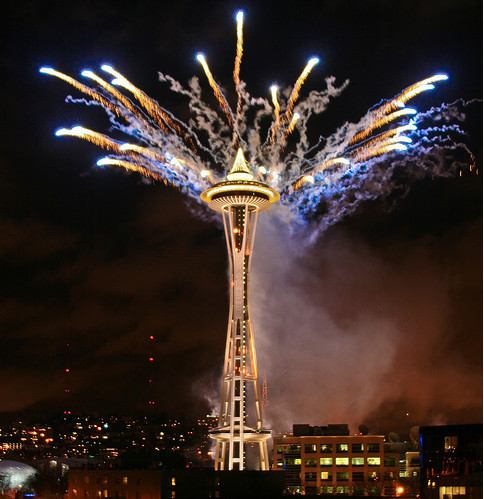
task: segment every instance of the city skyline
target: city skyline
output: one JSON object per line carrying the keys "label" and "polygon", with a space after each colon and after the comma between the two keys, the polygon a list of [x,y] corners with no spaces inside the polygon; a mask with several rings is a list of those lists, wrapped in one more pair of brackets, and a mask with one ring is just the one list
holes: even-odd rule
{"label": "city skyline", "polygon": [[[17,32],[7,31],[11,46],[22,46],[25,56],[18,62],[9,54],[10,88],[18,108],[8,103],[4,146],[5,169],[2,183],[3,263],[6,275],[2,299],[3,317],[1,349],[7,353],[0,374],[2,387],[0,412],[18,411],[38,404],[37,412],[62,404],[66,368],[70,368],[69,379],[73,409],[122,411],[126,404],[143,410],[153,389],[157,410],[197,412],[217,401],[220,371],[209,366],[221,366],[227,305],[225,247],[221,230],[197,207],[188,207],[182,196],[160,184],[148,185],[137,176],[92,167],[100,153],[92,146],[54,138],[53,131],[65,121],[87,120],[90,111],[63,102],[64,88],[36,75],[39,66],[49,63],[66,70],[114,61],[150,94],[164,104],[163,86],[156,80],[156,71],[168,72],[183,81],[200,71],[192,60],[198,49],[213,50],[216,75],[232,74],[224,69],[233,62],[233,17],[238,7],[214,2],[219,13],[211,23],[207,12],[184,14],[181,6],[159,11],[163,29],[141,35],[143,23],[109,5],[96,14],[75,4],[67,11],[67,27],[60,26],[60,12],[49,18],[54,5],[9,12]],[[254,313],[257,331],[264,330],[270,315],[277,318],[277,327],[260,339],[262,373],[267,374],[271,426],[288,427],[296,407],[305,406],[302,416],[310,423],[348,421],[347,413],[370,426],[387,417],[391,429],[414,417],[408,426],[479,418],[482,410],[481,325],[481,172],[444,180],[423,179],[407,185],[403,173],[401,189],[410,189],[406,197],[367,203],[360,211],[320,236],[314,246],[298,247],[297,238],[287,241],[284,227],[271,229],[267,238],[257,241],[253,288],[261,305]],[[333,1],[314,13],[296,13],[293,22],[248,2],[245,58],[242,67],[244,79],[264,93],[274,77],[289,84],[309,55],[317,52],[322,61],[307,90],[320,86],[323,78],[332,74],[341,82],[349,77],[351,86],[331,106],[323,130],[359,117],[381,97],[390,97],[407,85],[438,70],[449,72],[450,82],[425,99],[425,105],[482,97],[481,59],[473,43],[480,35],[456,22],[469,22],[479,9],[472,1],[457,7],[449,1],[440,12],[432,12],[432,1],[415,10],[415,24],[423,30],[425,20],[438,18],[427,34],[415,30],[403,49],[394,45],[399,38],[384,26],[391,12],[379,1],[367,8],[381,18],[381,47],[374,42],[357,57],[341,33],[345,24],[356,38],[366,35],[355,13],[347,13]],[[480,170],[479,105],[462,127],[469,130]],[[293,44],[276,28],[258,41],[257,34],[273,23],[292,31]],[[412,9],[400,6],[402,17],[395,25],[403,31]],[[280,288],[289,283],[294,294],[280,295]],[[453,26],[453,42],[442,35]],[[259,56],[272,65],[268,70],[257,60]],[[174,51],[173,44],[177,37],[185,42]],[[392,71],[382,63],[393,56]],[[34,147],[25,150],[26,133]],[[343,393],[354,405],[337,400]],[[328,30],[323,35],[315,29],[320,25]],[[103,20],[114,18],[107,28]],[[135,58],[143,50],[143,62]]]}

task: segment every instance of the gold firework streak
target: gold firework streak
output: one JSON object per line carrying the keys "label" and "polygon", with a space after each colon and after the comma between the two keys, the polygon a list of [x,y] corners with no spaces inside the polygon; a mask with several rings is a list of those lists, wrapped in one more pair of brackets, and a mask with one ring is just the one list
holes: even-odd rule
{"label": "gold firework streak", "polygon": [[212,172],[208,170],[203,170],[200,172],[200,176],[205,179],[209,179],[207,180],[212,184],[216,183],[215,182],[214,178],[213,180]]}
{"label": "gold firework streak", "polygon": [[146,177],[163,182],[167,185],[176,186],[160,175],[140,165],[135,164],[127,161],[111,158],[101,158],[97,163],[98,166],[103,166],[107,165],[112,166],[119,166],[124,168],[129,171],[134,171],[139,173]]}
{"label": "gold firework streak", "polygon": [[321,165],[318,167],[314,169],[314,173],[320,172],[335,165],[346,165],[346,166],[350,164],[350,162],[348,159],[341,157],[337,157],[339,158],[334,158],[326,161]]}
{"label": "gold firework streak", "polygon": [[108,65],[104,65],[100,68],[115,77],[113,83],[121,86],[129,91],[135,96],[146,111],[152,117],[163,132],[169,134],[170,130],[166,127],[169,127],[181,136],[184,141],[191,147],[193,151],[197,152],[196,146],[188,135],[163,109],[158,106],[156,102],[145,94],[144,92],[134,85],[121,74]]}
{"label": "gold firework streak", "polygon": [[203,54],[199,53],[196,57],[198,61],[199,61],[203,68],[209,83],[213,91],[216,98],[224,112],[231,128],[234,129],[234,121],[229,107],[218,86],[214,80],[212,74],[210,70]]}
{"label": "gold firework streak", "polygon": [[404,90],[401,94],[396,97],[389,103],[385,106],[383,106],[382,111],[385,113],[396,109],[400,107],[404,107],[405,103],[412,98],[421,93],[425,91],[434,89],[435,88],[433,84],[439,81],[443,81],[448,79],[448,76],[444,74],[437,74],[433,76],[420,81],[412,85]]}
{"label": "gold firework streak", "polygon": [[381,127],[402,116],[409,115],[414,115],[418,112],[414,109],[410,108],[405,108],[394,112],[390,114],[379,119],[373,123],[368,126],[367,128],[360,132],[352,138],[349,145],[352,145],[367,137],[376,129]]}
{"label": "gold firework streak", "polygon": [[397,127],[379,135],[368,141],[363,146],[367,147],[371,146],[378,142],[382,142],[385,139],[392,137],[401,133],[405,131],[413,131],[418,128],[414,125],[408,124],[410,125],[405,125]]}
{"label": "gold firework streak", "polygon": [[292,185],[294,191],[299,190],[304,183],[310,183],[314,184],[315,182],[315,180],[313,176],[311,175],[306,175],[300,179]]}
{"label": "gold firework streak", "polygon": [[277,92],[278,88],[275,84],[270,87],[271,92],[272,102],[274,106],[274,124],[271,128],[271,142],[274,143],[275,141],[275,135],[278,125],[279,127],[280,113],[280,106],[278,101]]}
{"label": "gold firework streak", "polygon": [[68,83],[85,94],[89,96],[100,103],[104,107],[109,109],[118,116],[121,116],[122,114],[119,108],[100,95],[96,92],[71,77],[53,69],[48,67],[42,67],[38,72],[51,75],[56,77]]}
{"label": "gold firework streak", "polygon": [[119,153],[121,150],[121,145],[104,135],[85,128],[80,126],[75,127],[71,129],[62,128],[58,130],[55,134],[57,136],[71,136],[81,138],[105,149],[113,150]]}
{"label": "gold firework streak", "polygon": [[300,118],[300,117],[299,113],[295,112],[293,116],[291,121],[286,131],[283,136],[282,142],[284,147],[285,141],[286,140],[289,134],[291,134],[295,128],[297,122]]}
{"label": "gold firework streak", "polygon": [[278,123],[280,118],[280,107],[277,96],[277,92],[278,88],[275,84],[270,87],[271,92],[272,102],[274,106],[274,114],[275,122]]}
{"label": "gold firework streak", "polygon": [[299,92],[307,77],[314,66],[319,62],[318,58],[314,57],[309,60],[306,66],[301,74],[297,80],[289,98],[287,106],[286,112],[282,120],[284,122],[289,121],[293,111],[295,103],[299,95]]}
{"label": "gold firework streak", "polygon": [[404,145],[399,143],[395,144],[383,145],[382,147],[374,148],[370,148],[370,149],[357,154],[354,158],[353,163],[359,163],[364,162],[374,157],[376,157],[392,151],[405,151],[408,147]]}
{"label": "gold firework streak", "polygon": [[242,97],[240,91],[240,69],[243,52],[243,12],[239,11],[236,16],[237,22],[237,42],[236,55],[234,67],[233,76],[237,94],[237,101],[236,122],[238,121],[241,110],[242,101]]}
{"label": "gold firework streak", "polygon": [[147,157],[155,161],[165,162],[165,158],[158,154],[144,147],[129,143],[125,143],[119,147],[119,150],[123,152],[133,152]]}
{"label": "gold firework streak", "polygon": [[314,174],[321,172],[335,165],[343,165],[347,166],[350,165],[350,161],[348,159],[341,157],[337,157],[339,158],[334,158],[326,161],[322,163],[319,167],[315,167],[311,175],[306,175],[300,179],[295,183],[292,186],[294,190],[299,190],[304,183],[310,183],[314,184],[315,182]]}
{"label": "gold firework streak", "polygon": [[114,70],[111,66],[103,65],[101,68],[116,78],[112,82],[113,84],[121,86],[131,92],[138,100],[150,117],[152,117],[163,132],[167,134],[170,133],[167,127],[168,121],[164,119],[166,114],[156,105],[154,101],[150,98],[142,91],[134,85],[121,74]]}
{"label": "gold firework streak", "polygon": [[89,70],[85,70],[80,74],[83,76],[91,79],[94,81],[107,91],[120,102],[139,119],[146,122],[146,118],[142,114],[130,100],[128,99],[114,87],[98,76],[93,72]]}
{"label": "gold firework streak", "polygon": [[290,119],[292,115],[295,103],[299,95],[299,92],[302,86],[313,67],[319,62],[318,58],[314,57],[309,60],[299,78],[297,79],[293,89],[290,95],[285,113],[280,120],[275,122],[272,126],[270,131],[271,133],[271,137],[274,137],[281,125],[287,123]]}

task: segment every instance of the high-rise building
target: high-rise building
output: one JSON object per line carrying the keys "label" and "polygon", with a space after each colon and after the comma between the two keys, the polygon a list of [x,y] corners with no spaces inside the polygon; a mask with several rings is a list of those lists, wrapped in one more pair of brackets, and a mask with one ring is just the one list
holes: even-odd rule
{"label": "high-rise building", "polygon": [[215,470],[246,470],[246,444],[257,444],[259,456],[259,469],[269,470],[267,443],[271,431],[263,428],[262,405],[257,366],[256,353],[250,313],[249,288],[251,259],[258,213],[271,207],[272,203],[279,199],[279,194],[265,184],[256,180],[247,166],[242,150],[239,149],[234,163],[225,180],[214,185],[200,195],[202,200],[208,203],[210,208],[223,214],[230,269],[230,308],[225,353],[219,426],[211,431],[211,438],[216,439]]}

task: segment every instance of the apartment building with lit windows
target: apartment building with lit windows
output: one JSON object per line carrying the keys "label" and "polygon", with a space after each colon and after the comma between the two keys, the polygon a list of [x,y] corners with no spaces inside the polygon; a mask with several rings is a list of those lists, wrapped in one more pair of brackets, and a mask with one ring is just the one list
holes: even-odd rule
{"label": "apartment building with lit windows", "polygon": [[399,454],[385,454],[384,449],[384,435],[349,435],[348,425],[331,425],[320,427],[312,427],[308,425],[294,425],[292,435],[274,438],[272,470],[284,470],[286,478],[286,493],[294,493],[326,495],[340,494],[365,495],[396,495],[399,472]]}

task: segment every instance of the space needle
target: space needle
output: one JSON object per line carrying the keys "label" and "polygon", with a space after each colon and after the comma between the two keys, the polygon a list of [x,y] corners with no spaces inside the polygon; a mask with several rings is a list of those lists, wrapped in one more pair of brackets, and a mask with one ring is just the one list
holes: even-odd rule
{"label": "space needle", "polygon": [[233,165],[225,180],[214,185],[201,194],[201,198],[214,210],[222,213],[226,238],[230,269],[230,306],[225,353],[219,426],[210,432],[210,437],[216,441],[215,462],[215,470],[246,470],[246,444],[254,444],[258,445],[260,470],[269,470],[267,442],[271,434],[270,430],[264,429],[255,345],[250,312],[249,288],[250,266],[258,213],[271,207],[280,197],[278,193],[263,183],[255,180],[247,165],[241,148],[239,148]]}

